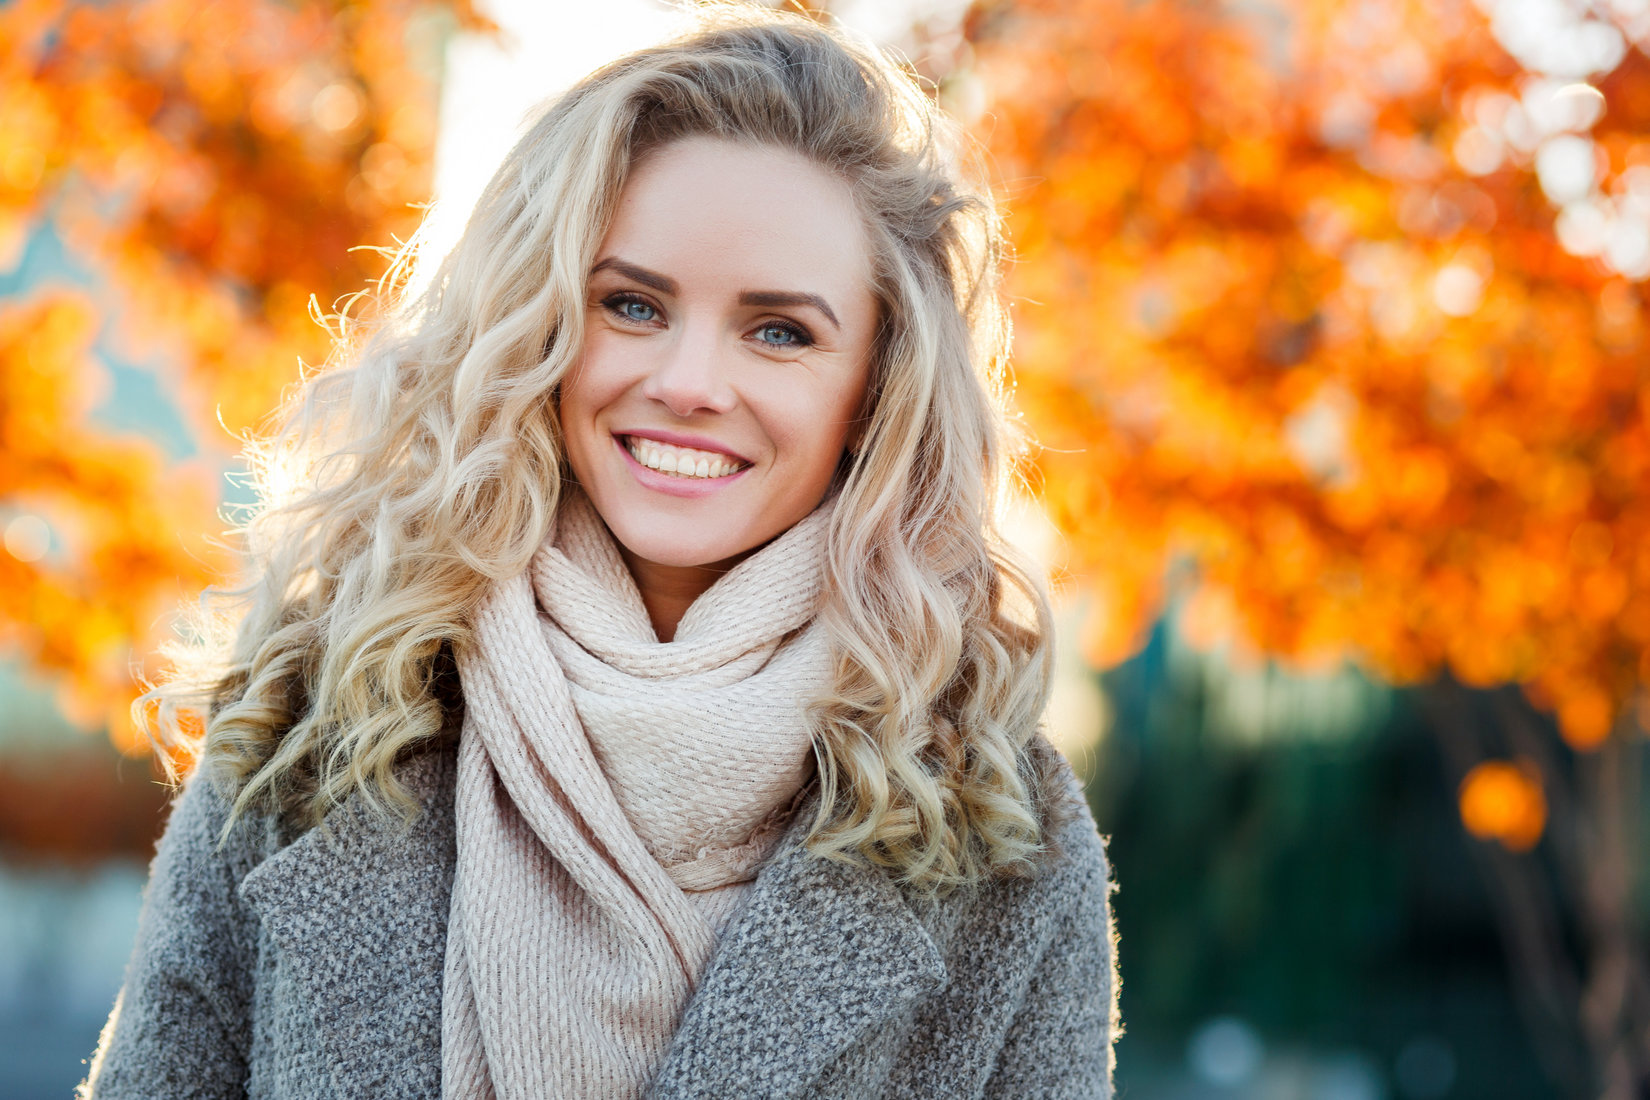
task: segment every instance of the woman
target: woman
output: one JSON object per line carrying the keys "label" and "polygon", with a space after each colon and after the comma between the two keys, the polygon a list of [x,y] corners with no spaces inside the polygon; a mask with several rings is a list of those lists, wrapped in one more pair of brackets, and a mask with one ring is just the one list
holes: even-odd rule
{"label": "woman", "polygon": [[[988,385],[1005,351],[991,207],[957,187],[947,133],[918,89],[891,64],[802,19],[745,10],[601,69],[552,105],[510,155],[434,280],[343,365],[309,380],[260,460],[267,507],[248,529],[256,575],[230,642],[199,647],[197,671],[154,693],[164,737],[200,758],[157,853],[133,962],[85,1087],[97,1097],[156,1096],[1109,1096],[1114,990],[1104,852],[1067,767],[1036,733],[1050,670],[1046,596],[998,543],[990,525],[1002,454]],[[189,710],[211,715],[197,744],[187,737]]]}

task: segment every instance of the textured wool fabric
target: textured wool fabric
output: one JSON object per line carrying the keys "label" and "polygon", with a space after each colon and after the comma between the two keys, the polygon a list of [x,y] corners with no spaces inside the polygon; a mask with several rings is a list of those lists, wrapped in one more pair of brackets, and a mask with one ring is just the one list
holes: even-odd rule
{"label": "textured wool fabric", "polygon": [[[821,862],[801,844],[818,799],[816,782],[719,945],[648,1095],[661,1100],[1108,1100],[1117,990],[1103,842],[1063,761],[1040,738],[1030,745],[1033,765],[1065,776],[1051,785],[1065,809],[1049,826],[1053,851],[1036,879],[999,879],[934,900],[910,896],[874,867]],[[398,778],[418,802],[419,815],[411,827],[368,809],[358,795],[295,839],[260,813],[241,818],[219,846],[229,803],[203,778],[192,779],[176,802],[151,869],[131,965],[81,1092],[82,1100],[144,1100],[184,1096],[204,1100],[435,1100],[441,1093],[442,982],[450,894],[456,863],[454,807],[458,755],[449,743],[398,764]]]}
{"label": "textured wool fabric", "polygon": [[669,644],[658,642],[638,591],[605,526],[583,495],[571,490],[559,507],[556,527],[523,576],[496,586],[476,616],[474,647],[457,655],[466,704],[456,799],[458,870],[452,900],[442,1023],[444,1096],[622,1099],[639,1095],[653,1077],[723,928],[779,838],[812,764],[805,703],[828,684],[829,655],[814,619],[820,594],[828,503],[729,572],[693,603]]}

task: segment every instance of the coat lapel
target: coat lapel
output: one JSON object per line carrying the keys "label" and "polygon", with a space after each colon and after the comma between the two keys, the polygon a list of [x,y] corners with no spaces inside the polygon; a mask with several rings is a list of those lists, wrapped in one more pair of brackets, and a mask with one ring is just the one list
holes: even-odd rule
{"label": "coat lapel", "polygon": [[329,815],[324,828],[311,830],[255,868],[241,883],[240,896],[257,913],[281,952],[282,962],[311,999],[320,1040],[332,1059],[340,1095],[440,1096],[441,1004],[447,923],[456,852],[452,792],[457,760],[452,752],[434,751],[410,760],[398,774],[424,808],[409,828],[373,815],[354,798]]}
{"label": "coat lapel", "polygon": [[690,1097],[771,1098],[791,1096],[807,1088],[840,1052],[876,1026],[908,1012],[917,1000],[943,987],[949,979],[938,946],[887,876],[873,868],[827,862],[809,854],[801,844],[812,809],[804,805],[781,849],[761,872],[742,913],[728,930],[685,1015],[650,1094],[659,1100]]}
{"label": "coat lapel", "polygon": [[[438,750],[413,759],[399,774],[424,810],[408,829],[373,815],[353,799],[328,817],[326,829],[312,830],[267,859],[244,879],[239,892],[274,939],[295,982],[309,996],[322,1043],[332,1060],[340,1094],[440,1097],[441,1006],[447,924],[456,859],[453,795],[457,754]],[[827,862],[809,854],[800,844],[813,809],[802,805],[788,837],[759,875],[744,909],[724,937],[685,1014],[650,1095],[662,1100],[690,1097],[775,1098],[796,1095],[815,1081],[836,1056],[881,1023],[899,1018],[948,981],[946,968],[932,936],[888,877],[873,868]]]}

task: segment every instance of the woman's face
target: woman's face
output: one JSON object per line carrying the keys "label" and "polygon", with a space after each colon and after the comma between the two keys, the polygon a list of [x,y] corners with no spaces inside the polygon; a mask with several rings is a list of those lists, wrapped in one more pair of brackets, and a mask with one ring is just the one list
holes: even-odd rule
{"label": "woman's face", "polygon": [[561,390],[559,413],[571,469],[636,569],[638,564],[671,567],[728,566],[801,520],[820,502],[849,441],[865,395],[878,316],[865,231],[848,185],[794,152],[696,137],[654,152],[631,176],[589,276],[583,355]]}

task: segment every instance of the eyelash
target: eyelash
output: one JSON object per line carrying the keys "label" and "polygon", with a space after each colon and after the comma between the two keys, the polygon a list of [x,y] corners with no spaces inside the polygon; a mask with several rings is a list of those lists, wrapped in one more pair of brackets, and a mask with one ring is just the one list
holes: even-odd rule
{"label": "eyelash", "polygon": [[[769,320],[761,323],[755,331],[759,332],[770,329],[775,329],[785,332],[793,338],[792,342],[785,344],[769,344],[769,346],[780,348],[789,347],[801,348],[811,346],[814,342],[810,333],[801,326],[793,322],[781,320]],[[757,341],[761,343],[770,343],[766,341]]]}
{"label": "eyelash", "polygon": [[[802,326],[794,322],[781,319],[772,319],[761,322],[756,329],[756,333],[771,329],[787,333],[792,339],[787,343],[776,343],[760,340],[756,341],[772,348],[803,348],[811,346],[815,342],[810,332]],[[652,324],[652,319],[645,321],[627,316],[623,311],[625,306],[633,304],[641,305],[653,310],[656,315],[660,312],[656,306],[640,295],[630,292],[619,292],[602,299],[601,306],[620,322],[632,325]]]}
{"label": "eyelash", "polygon": [[601,305],[619,321],[631,324],[648,324],[652,321],[644,321],[626,316],[622,311],[625,306],[633,304],[641,305],[653,310],[657,314],[660,310],[641,296],[633,293],[621,292],[609,296],[602,300]]}

